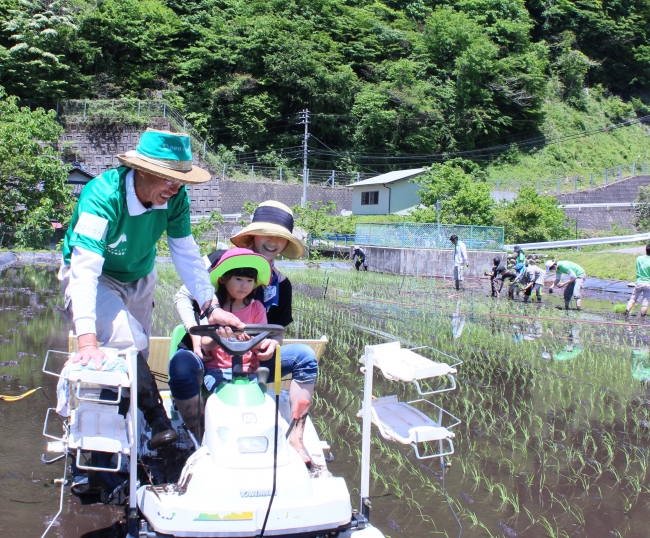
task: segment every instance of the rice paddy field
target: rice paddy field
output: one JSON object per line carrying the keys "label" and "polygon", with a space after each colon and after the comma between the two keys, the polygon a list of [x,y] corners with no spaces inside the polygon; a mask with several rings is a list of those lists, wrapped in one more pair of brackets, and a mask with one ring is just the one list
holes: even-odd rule
{"label": "rice paddy field", "polygon": [[[322,438],[328,440],[335,456],[329,470],[345,477],[358,505],[361,420],[356,416],[361,406],[363,380],[358,361],[367,345],[399,340],[403,347],[429,346],[419,352],[426,356],[438,357],[436,350],[463,361],[458,367],[458,390],[432,396],[431,400],[462,420],[455,428],[455,453],[443,470],[439,459],[417,460],[411,447],[383,440],[373,426],[371,478],[371,521],[388,536],[541,537],[646,537],[650,504],[648,466],[650,414],[648,327],[634,316],[628,324],[605,301],[585,301],[582,312],[557,310],[557,302],[543,305],[491,299],[485,283],[457,292],[449,284],[435,279],[340,271],[285,270],[294,287],[294,321],[287,336],[309,338],[327,335],[330,342],[321,363],[312,416]],[[416,399],[414,386],[390,381],[375,374],[374,396],[398,395],[400,400]],[[157,309],[156,325],[160,332],[174,324],[172,308]],[[168,304],[177,288],[173,285],[159,286],[160,304]]]}

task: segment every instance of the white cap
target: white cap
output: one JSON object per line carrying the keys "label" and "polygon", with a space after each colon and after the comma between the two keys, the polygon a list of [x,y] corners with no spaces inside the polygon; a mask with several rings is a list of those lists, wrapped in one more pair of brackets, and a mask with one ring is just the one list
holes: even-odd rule
{"label": "white cap", "polygon": [[547,260],[545,266],[546,266],[546,270],[550,270],[550,269],[556,262],[552,260]]}

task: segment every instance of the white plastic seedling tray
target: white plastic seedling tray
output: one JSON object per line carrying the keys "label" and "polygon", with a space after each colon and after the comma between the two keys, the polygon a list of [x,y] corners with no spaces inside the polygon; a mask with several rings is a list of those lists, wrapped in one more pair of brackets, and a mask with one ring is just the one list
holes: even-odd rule
{"label": "white plastic seedling tray", "polygon": [[433,441],[447,440],[455,437],[454,433],[441,426],[425,414],[404,402],[399,402],[396,395],[392,395],[372,400],[372,421],[379,429],[384,438],[396,441],[405,444],[419,443]]}
{"label": "white plastic seedling tray", "polygon": [[98,451],[116,453],[127,453],[130,446],[127,431],[127,421],[118,412],[118,406],[104,405],[87,402],[80,402],[78,408],[72,411],[70,424],[69,445],[71,449],[79,448],[85,451]]}
{"label": "white plastic seedling tray", "polygon": [[384,376],[389,379],[407,382],[412,382],[418,380],[455,374],[457,370],[446,363],[441,363],[435,362],[416,353],[410,350],[401,348],[399,341],[385,344],[373,346],[375,363],[381,370]]}

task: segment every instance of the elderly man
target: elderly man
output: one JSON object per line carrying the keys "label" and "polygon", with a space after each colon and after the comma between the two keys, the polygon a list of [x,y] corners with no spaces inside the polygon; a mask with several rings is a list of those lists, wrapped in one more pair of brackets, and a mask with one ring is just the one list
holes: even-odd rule
{"label": "elderly man", "polygon": [[227,325],[243,328],[243,324],[232,314],[219,310],[212,285],[197,246],[191,234],[189,197],[183,184],[200,184],[210,180],[210,173],[192,165],[190,136],[163,131],[147,130],[141,137],[136,150],[117,156],[123,166],[107,171],[88,183],[82,191],[63,243],[63,262],[60,272],[66,307],[71,310],[78,340],[78,353],[70,360],[85,365],[94,360],[96,369],[101,369],[106,357],[99,345],[125,350],[131,348],[138,349],[137,372],[138,405],[152,430],[151,447],[157,448],[177,440],[177,435],[166,414],[152,374],[147,364],[156,276],[154,265],[157,241],[166,232],[172,260],[183,282],[212,324]]}

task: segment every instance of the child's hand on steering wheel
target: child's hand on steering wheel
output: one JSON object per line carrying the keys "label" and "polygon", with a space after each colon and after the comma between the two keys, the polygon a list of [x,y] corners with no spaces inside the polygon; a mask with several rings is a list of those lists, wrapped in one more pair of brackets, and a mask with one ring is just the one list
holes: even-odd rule
{"label": "child's hand on steering wheel", "polygon": [[266,361],[271,359],[274,357],[276,348],[279,344],[276,340],[270,339],[266,339],[262,340],[258,346],[256,346],[255,350],[257,353],[257,358],[261,361]]}

